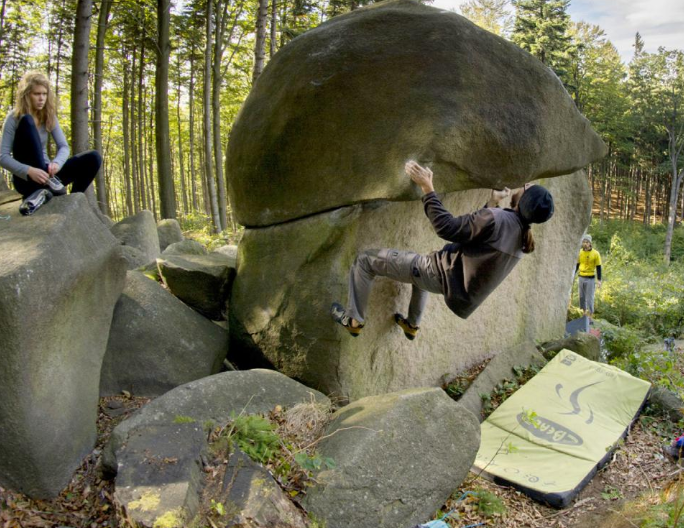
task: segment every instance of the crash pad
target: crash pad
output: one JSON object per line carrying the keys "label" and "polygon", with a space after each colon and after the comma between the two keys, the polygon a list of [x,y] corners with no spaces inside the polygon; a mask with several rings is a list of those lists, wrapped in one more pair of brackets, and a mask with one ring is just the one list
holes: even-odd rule
{"label": "crash pad", "polygon": [[606,463],[645,403],[650,387],[649,383],[612,366],[588,360],[564,348],[533,378],[507,400],[481,425],[481,445],[472,470],[501,484],[514,486],[534,499],[558,508],[566,507],[580,490],[589,482],[599,468]]}

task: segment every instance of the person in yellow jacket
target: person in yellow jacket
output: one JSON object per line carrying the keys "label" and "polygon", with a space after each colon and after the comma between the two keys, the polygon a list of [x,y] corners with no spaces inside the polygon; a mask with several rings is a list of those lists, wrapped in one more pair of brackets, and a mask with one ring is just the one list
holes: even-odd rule
{"label": "person in yellow jacket", "polygon": [[592,239],[590,235],[585,234],[582,239],[582,247],[579,253],[575,273],[579,272],[579,296],[580,306],[585,316],[593,317],[595,288],[601,288],[602,272],[601,257],[598,251],[592,248]]}

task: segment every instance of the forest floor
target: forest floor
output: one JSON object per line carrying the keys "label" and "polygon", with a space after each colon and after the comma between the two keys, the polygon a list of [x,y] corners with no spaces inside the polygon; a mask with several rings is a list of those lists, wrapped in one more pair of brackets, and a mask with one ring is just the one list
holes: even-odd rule
{"label": "forest floor", "polygon": [[[610,461],[578,496],[570,507],[560,510],[549,508],[510,488],[496,485],[481,477],[471,474],[445,505],[444,510],[452,513],[445,521],[452,527],[483,526],[494,528],[624,528],[640,526],[684,526],[684,522],[675,525],[667,521],[667,513],[653,513],[653,509],[665,501],[664,495],[684,479],[684,470],[663,457],[661,450],[667,436],[674,434],[673,425],[655,417],[643,416],[635,423],[625,441],[617,448]],[[55,500],[33,500],[21,494],[0,488],[0,528],[76,528],[129,527],[125,515],[114,502],[114,482],[101,479],[100,462],[102,450],[115,426],[150,400],[142,398],[119,396],[100,399],[97,447],[84,461],[65,490]],[[466,493],[475,492],[482,498],[484,489],[497,505],[487,507],[484,501]],[[662,524],[643,524],[644,519],[651,519],[656,515],[663,517]],[[684,505],[684,496],[674,498]]]}

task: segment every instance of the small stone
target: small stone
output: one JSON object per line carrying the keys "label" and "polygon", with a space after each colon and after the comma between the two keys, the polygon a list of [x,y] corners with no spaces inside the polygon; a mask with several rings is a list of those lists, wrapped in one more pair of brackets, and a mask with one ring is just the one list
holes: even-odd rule
{"label": "small stone", "polygon": [[118,408],[114,409],[105,409],[104,412],[107,416],[112,417],[117,417],[122,415],[126,413],[128,411],[124,408]]}
{"label": "small stone", "polygon": [[112,400],[107,403],[107,408],[110,409],[118,409],[123,407],[123,403],[121,401],[117,400]]}

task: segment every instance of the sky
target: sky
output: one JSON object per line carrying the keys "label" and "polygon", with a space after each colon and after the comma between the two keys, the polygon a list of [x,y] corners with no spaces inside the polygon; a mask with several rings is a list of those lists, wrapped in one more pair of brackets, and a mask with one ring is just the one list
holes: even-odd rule
{"label": "sky", "polygon": [[[636,32],[640,33],[645,43],[645,52],[656,52],[660,46],[670,49],[684,50],[684,0],[571,0],[568,10],[572,20],[576,22],[582,21],[603,28],[607,37],[618,50],[624,62],[629,62],[633,55],[633,45]],[[453,10],[460,13],[459,6],[467,0],[435,0],[432,5],[439,8]]]}

